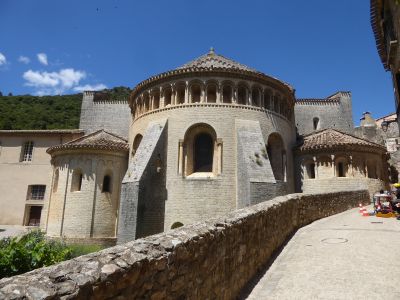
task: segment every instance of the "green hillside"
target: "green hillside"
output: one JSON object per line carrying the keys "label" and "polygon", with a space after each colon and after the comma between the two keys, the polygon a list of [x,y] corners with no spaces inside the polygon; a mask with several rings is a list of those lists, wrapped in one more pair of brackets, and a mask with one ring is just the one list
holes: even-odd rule
{"label": "green hillside", "polygon": [[[73,95],[51,96],[34,96],[30,95],[12,96],[0,96],[0,130],[41,129],[75,129],[79,128],[79,122],[82,98],[82,94],[71,94]],[[112,99],[116,99],[120,97],[126,98],[129,94],[131,90],[125,87],[117,87],[102,91],[108,93]]]}
{"label": "green hillside", "polygon": [[74,95],[52,96],[33,96],[29,95],[15,96],[4,96],[0,97],[0,130],[19,129],[75,129],[79,127],[79,121],[82,97],[82,94],[72,94]]}

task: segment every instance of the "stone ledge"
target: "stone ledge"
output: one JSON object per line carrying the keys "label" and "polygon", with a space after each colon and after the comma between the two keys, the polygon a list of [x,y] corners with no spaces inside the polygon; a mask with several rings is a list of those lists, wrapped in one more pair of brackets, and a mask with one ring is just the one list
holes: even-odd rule
{"label": "stone ledge", "polygon": [[232,212],[225,216],[189,225],[103,250],[52,266],[32,271],[25,274],[0,280],[0,299],[105,299],[109,298],[128,299],[138,298],[153,299],[234,299],[245,285],[270,258],[274,250],[278,248],[294,230],[316,220],[356,206],[359,202],[368,203],[369,197],[367,190],[307,195],[303,194],[291,194]]}

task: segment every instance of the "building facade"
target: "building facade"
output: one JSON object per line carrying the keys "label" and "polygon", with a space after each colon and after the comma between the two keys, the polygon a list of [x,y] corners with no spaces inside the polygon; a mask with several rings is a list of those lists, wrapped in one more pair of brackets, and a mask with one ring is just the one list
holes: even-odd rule
{"label": "building facade", "polygon": [[0,224],[11,225],[16,225],[37,226],[40,222],[42,207],[49,197],[51,169],[50,157],[46,152],[47,148],[67,142],[83,135],[83,130],[0,130],[0,207]]}
{"label": "building facade", "polygon": [[[71,131],[68,139],[53,140],[40,148],[46,180],[23,184],[36,186],[28,190],[24,187],[25,197],[18,208],[8,207],[23,215],[33,215],[21,223],[37,225],[38,216],[25,210],[35,199],[26,199],[26,194],[38,195],[37,185],[46,185],[44,196],[40,205],[43,209],[40,226],[49,236],[108,244],[119,243],[157,233],[191,223],[223,215],[230,211],[294,192],[311,192],[324,190],[358,188],[380,189],[386,185],[387,177],[385,147],[354,137],[350,92],[338,92],[324,99],[296,99],[294,89],[287,83],[217,54],[212,48],[208,53],[176,69],[148,78],[136,86],[128,99],[111,99],[103,92],[84,92],[80,122],[81,130]],[[29,137],[12,142],[22,131],[9,138],[10,144],[17,144],[20,157],[29,156],[21,145],[30,150]],[[36,177],[37,167],[27,170],[22,162],[17,161],[19,165],[13,172],[19,177]],[[317,146],[308,147],[310,141],[320,140],[321,136],[328,137]],[[0,173],[10,185],[9,175]],[[39,133],[31,132],[32,138],[41,137]]]}
{"label": "building facade", "polygon": [[374,34],[378,52],[384,67],[386,71],[390,71],[392,77],[396,111],[398,121],[400,120],[399,116],[400,112],[400,35],[400,3],[396,0],[370,0],[371,23]]}

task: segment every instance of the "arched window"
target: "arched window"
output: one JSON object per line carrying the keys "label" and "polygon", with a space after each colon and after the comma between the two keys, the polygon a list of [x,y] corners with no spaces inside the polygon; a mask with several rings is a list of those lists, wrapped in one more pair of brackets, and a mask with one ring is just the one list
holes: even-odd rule
{"label": "arched window", "polygon": [[210,134],[206,133],[201,133],[196,135],[194,141],[194,172],[212,172],[213,158],[214,147],[213,146],[213,139]]}
{"label": "arched window", "polygon": [[253,88],[252,91],[252,105],[256,106],[260,106],[260,93],[258,88]]}
{"label": "arched window", "polygon": [[103,193],[110,193],[112,192],[112,188],[111,186],[112,182],[112,178],[111,175],[105,175],[103,179],[102,190]]}
{"label": "arched window", "polygon": [[319,129],[319,119],[320,118],[316,117],[314,118],[313,119],[313,129],[315,130]]}
{"label": "arched window", "polygon": [[223,103],[232,103],[232,87],[229,85],[224,85],[223,88]]}
{"label": "arched window", "polygon": [[247,101],[247,90],[245,86],[239,86],[238,89],[238,104],[246,105]]}
{"label": "arched window", "polygon": [[79,169],[75,169],[73,172],[72,176],[71,185],[71,192],[81,191],[82,183],[83,179],[83,175],[81,170]]}
{"label": "arched window", "polygon": [[196,84],[193,84],[191,87],[191,103],[199,103],[201,100],[201,89],[200,85]]}
{"label": "arched window", "polygon": [[183,223],[179,222],[176,222],[172,224],[171,229],[173,229],[178,228],[183,226]]}
{"label": "arched window", "polygon": [[177,87],[176,92],[176,104],[184,104],[185,102],[185,85],[181,84],[180,83]]}
{"label": "arched window", "polygon": [[281,137],[278,133],[271,133],[268,139],[267,149],[268,155],[272,169],[274,175],[276,180],[285,180],[286,168],[286,154],[283,141]]}
{"label": "arched window", "polygon": [[216,94],[217,88],[215,84],[209,84],[207,87],[207,103],[215,103],[216,101]]}
{"label": "arched window", "polygon": [[171,105],[172,97],[172,92],[171,88],[167,87],[168,88],[165,88],[163,92],[164,94],[164,106]]}
{"label": "arched window", "polygon": [[144,113],[150,110],[150,99],[148,94],[147,93],[144,97],[144,107],[143,111]]}
{"label": "arched window", "polygon": [[315,163],[311,162],[313,163],[308,163],[306,166],[307,178],[310,179],[315,179]]}
{"label": "arched window", "polygon": [[132,156],[132,158],[135,154],[140,144],[143,137],[141,134],[137,134],[134,139],[132,146],[132,151],[131,149]]}
{"label": "arched window", "polygon": [[264,108],[269,110],[271,106],[270,104],[270,100],[271,94],[268,90],[265,90],[264,97]]}
{"label": "arched window", "polygon": [[154,92],[153,97],[153,109],[158,109],[160,105],[160,95],[159,91],[155,91],[157,92]]}
{"label": "arched window", "polygon": [[58,187],[59,175],[59,169],[56,169],[55,174],[54,172],[53,188],[53,193],[57,192]]}
{"label": "arched window", "polygon": [[274,111],[278,113],[279,113],[280,100],[280,96],[278,95],[277,94],[274,98]]}
{"label": "arched window", "polygon": [[178,156],[180,157],[178,167],[178,173],[183,175],[188,176],[194,173],[207,173],[220,174],[222,167],[221,163],[222,149],[222,141],[217,142],[215,130],[207,124],[200,123],[202,124],[197,124],[188,129],[184,137],[183,143],[180,144]]}
{"label": "arched window", "polygon": [[345,172],[344,163],[342,162],[338,162],[337,169],[337,176],[340,177],[345,177]]}

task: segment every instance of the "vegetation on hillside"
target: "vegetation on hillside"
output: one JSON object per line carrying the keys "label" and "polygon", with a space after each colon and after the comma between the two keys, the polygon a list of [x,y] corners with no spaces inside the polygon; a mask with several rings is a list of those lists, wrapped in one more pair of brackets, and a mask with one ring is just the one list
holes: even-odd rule
{"label": "vegetation on hillside", "polygon": [[79,127],[79,121],[82,97],[82,94],[73,94],[75,95],[51,96],[33,96],[29,95],[15,96],[4,96],[0,97],[0,130],[31,129],[75,129]]}
{"label": "vegetation on hillside", "polygon": [[[19,96],[0,96],[0,130],[29,130],[34,129],[38,130],[49,129],[75,129],[79,128],[79,122],[82,99],[82,94],[72,94],[70,95],[44,96],[21,95]],[[127,98],[132,90],[123,86],[101,91],[106,94],[108,98],[112,99]]]}

